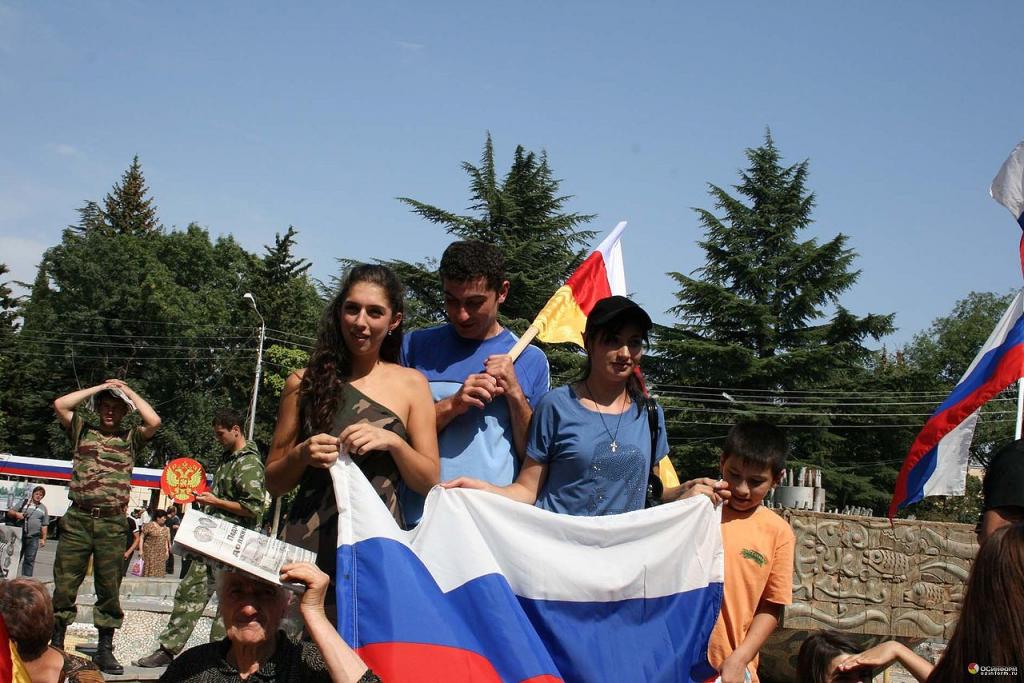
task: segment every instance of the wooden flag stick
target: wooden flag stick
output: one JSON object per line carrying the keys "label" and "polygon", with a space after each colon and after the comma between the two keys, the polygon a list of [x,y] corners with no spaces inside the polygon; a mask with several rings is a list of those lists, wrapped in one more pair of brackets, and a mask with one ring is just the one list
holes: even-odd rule
{"label": "wooden flag stick", "polygon": [[519,356],[537,335],[540,329],[531,324],[529,327],[512,348],[508,354],[511,358],[514,363]]}

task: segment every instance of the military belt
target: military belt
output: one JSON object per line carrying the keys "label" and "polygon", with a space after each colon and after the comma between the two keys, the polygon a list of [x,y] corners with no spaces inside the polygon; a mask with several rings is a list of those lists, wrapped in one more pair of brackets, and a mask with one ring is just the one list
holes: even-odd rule
{"label": "military belt", "polygon": [[72,507],[77,508],[93,518],[99,518],[114,517],[120,515],[125,515],[127,507],[124,505],[117,506],[105,505],[93,505],[76,501],[72,503]]}

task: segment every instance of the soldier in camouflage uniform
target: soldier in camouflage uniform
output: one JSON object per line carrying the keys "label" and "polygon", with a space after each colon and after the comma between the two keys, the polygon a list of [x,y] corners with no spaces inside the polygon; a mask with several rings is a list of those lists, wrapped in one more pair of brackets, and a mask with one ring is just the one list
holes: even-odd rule
{"label": "soldier in camouflage uniform", "polygon": [[[100,633],[94,661],[104,673],[119,674],[124,671],[113,655],[113,631],[121,626],[123,618],[119,597],[127,520],[125,515],[131,486],[131,474],[136,456],[160,426],[160,418],[150,405],[122,381],[111,379],[100,385],[70,393],[55,400],[54,409],[61,424],[67,430],[73,449],[73,467],[68,496],[73,503],[60,522],[60,536],[54,564],[53,608],[55,619],[53,644],[62,648],[66,626],[75,620],[77,592],[86,574],[90,556],[93,560],[94,583],[97,599],[93,612],[94,623]],[[100,419],[98,428],[87,425],[76,408],[91,396]],[[142,425],[128,430],[121,429],[122,418],[134,407],[142,419]]]}
{"label": "soldier in camouflage uniform", "polygon": [[[196,494],[196,502],[203,505],[207,514],[230,521],[250,529],[259,530],[265,508],[265,487],[263,462],[255,443],[246,440],[242,432],[241,419],[238,414],[228,408],[216,412],[213,423],[215,438],[226,450],[220,465],[214,476],[211,491]],[[160,645],[155,652],[135,662],[138,667],[166,667],[183,648],[216,588],[213,569],[200,559],[194,559],[178,587],[171,616],[167,626],[158,638]],[[210,634],[211,642],[224,638],[225,632],[221,619],[217,616]]]}

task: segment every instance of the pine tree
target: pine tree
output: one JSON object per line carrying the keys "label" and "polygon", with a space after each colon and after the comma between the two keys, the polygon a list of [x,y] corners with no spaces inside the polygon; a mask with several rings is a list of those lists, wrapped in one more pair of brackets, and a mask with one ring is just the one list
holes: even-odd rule
{"label": "pine tree", "polygon": [[[538,154],[517,145],[509,171],[500,180],[496,166],[492,139],[488,133],[479,166],[465,161],[461,166],[470,178],[470,215],[461,215],[405,196],[398,199],[428,221],[442,225],[448,233],[459,239],[476,239],[498,246],[506,256],[510,293],[501,310],[503,324],[521,333],[551,296],[586,256],[587,246],[596,233],[582,229],[595,216],[565,211],[572,196],[560,194],[561,180],[554,177],[545,151]],[[436,259],[414,264],[398,261],[388,263],[400,274],[408,292],[407,307],[412,326],[420,326],[444,320],[443,299],[436,270]],[[554,351],[553,374],[573,365],[572,353]]]}
{"label": "pine tree", "polygon": [[873,352],[864,345],[868,339],[878,339],[892,330],[892,315],[856,316],[841,305],[840,298],[856,281],[860,272],[851,269],[855,256],[842,233],[821,245],[814,239],[800,240],[800,233],[811,225],[814,196],[807,188],[808,161],[785,167],[769,132],[762,146],[745,151],[750,166],[741,173],[735,196],[713,183],[708,190],[721,217],[706,209],[695,209],[706,235],[699,243],[706,253],[706,263],[692,277],[676,272],[668,274],[678,283],[678,305],[671,310],[681,322],[658,331],[656,346],[659,358],[654,375],[664,386],[688,386],[688,400],[670,412],[671,435],[680,447],[675,449],[687,474],[706,474],[717,466],[717,443],[710,445],[706,438],[720,436],[737,417],[767,416],[779,423],[819,425],[817,429],[790,430],[796,462],[823,465],[837,452],[843,438],[827,431],[831,420],[824,414],[784,417],[800,399],[784,392],[821,389],[859,380]]}
{"label": "pine tree", "polygon": [[266,252],[261,263],[261,269],[264,275],[264,281],[266,285],[271,286],[286,284],[294,278],[304,275],[312,265],[308,260],[294,256],[293,251],[296,241],[297,232],[293,226],[289,226],[284,236],[275,233],[275,242],[273,246],[267,245],[263,246]]}
{"label": "pine tree", "polygon": [[[18,329],[17,316],[18,300],[13,294],[8,281],[0,280],[0,348],[10,340]],[[9,272],[8,266],[0,262],[0,279]]]}
{"label": "pine tree", "polygon": [[112,229],[103,210],[97,202],[90,200],[85,202],[83,206],[75,211],[79,212],[79,221],[75,224],[67,226],[69,230],[78,235],[84,235],[93,232],[98,232],[108,234],[112,233]]}
{"label": "pine tree", "polygon": [[[595,233],[579,229],[595,216],[563,211],[572,196],[559,195],[561,181],[554,178],[545,153],[537,154],[516,146],[511,167],[503,179],[499,181],[494,158],[493,141],[488,133],[479,167],[465,161],[461,167],[470,176],[471,208],[477,215],[459,215],[408,197],[398,198],[428,221],[443,225],[447,232],[460,239],[482,240],[499,247],[505,255],[511,288],[509,299],[503,306],[503,314],[510,319],[531,320],[552,294],[585,256],[585,246]],[[439,289],[435,286],[436,295],[430,298],[439,317],[442,309]],[[415,288],[419,284],[414,280],[408,287]]]}
{"label": "pine tree", "polygon": [[[120,182],[105,196],[103,213],[106,223],[115,234],[130,235],[146,235],[160,229],[155,207],[152,198],[146,196],[148,191],[137,154],[131,165],[123,174]],[[83,212],[83,219],[90,218],[87,214]],[[86,210],[92,210],[87,203]]]}
{"label": "pine tree", "polygon": [[[0,262],[0,377],[9,378],[14,361],[12,352],[16,339],[16,333],[19,326],[17,321],[18,311],[18,302],[7,282],[2,279],[5,274],[9,272],[6,264]],[[12,407],[9,398],[11,387],[8,380],[0,384],[0,449],[9,448],[8,430],[9,424],[7,417]]]}

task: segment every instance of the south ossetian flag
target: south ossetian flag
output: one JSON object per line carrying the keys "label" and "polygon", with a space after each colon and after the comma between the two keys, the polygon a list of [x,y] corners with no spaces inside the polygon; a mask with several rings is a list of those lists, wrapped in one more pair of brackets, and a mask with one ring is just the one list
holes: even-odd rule
{"label": "south ossetian flag", "polygon": [[596,302],[611,295],[627,296],[621,241],[621,236],[627,224],[625,221],[619,223],[573,273],[563,286],[559,288],[536,317],[532,325],[538,329],[537,338],[545,343],[574,343],[583,348],[582,333],[585,327],[586,318]]}
{"label": "south ossetian flag", "polygon": [[707,661],[707,642],[718,615],[722,597],[723,561],[719,513],[704,495],[632,513],[603,517],[578,517],[556,514],[485,492],[435,487],[428,496],[422,522],[414,531],[401,531],[356,465],[343,455],[331,469],[339,510],[337,564],[338,631],[384,681],[508,682],[605,681],[706,681],[715,675]]}

